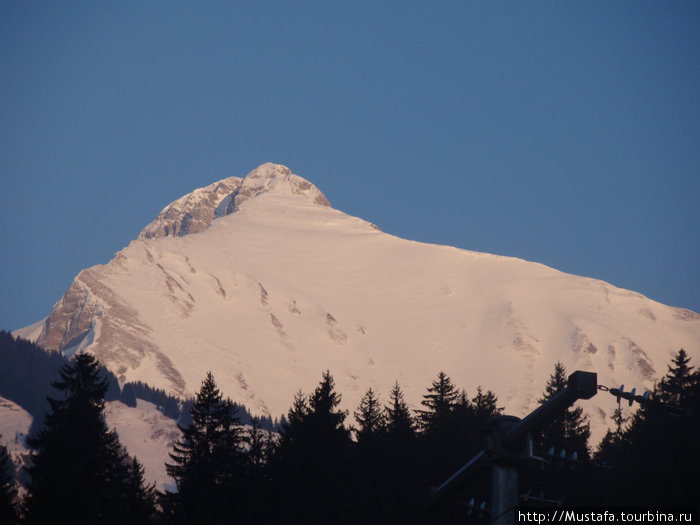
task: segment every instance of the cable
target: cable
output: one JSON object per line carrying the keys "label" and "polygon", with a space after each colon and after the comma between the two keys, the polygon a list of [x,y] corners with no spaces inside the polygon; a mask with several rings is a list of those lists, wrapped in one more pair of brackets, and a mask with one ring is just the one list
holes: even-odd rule
{"label": "cable", "polygon": [[597,390],[606,391],[615,396],[619,403],[621,399],[628,400],[630,406],[636,401],[642,406],[648,404],[652,404],[668,411],[671,415],[678,416],[684,415],[686,416],[696,414],[695,410],[687,408],[683,408],[665,403],[657,400],[650,397],[650,392],[646,391],[642,396],[635,394],[636,388],[629,392],[624,392],[624,385],[621,385],[620,388],[610,388],[604,385],[597,385]]}

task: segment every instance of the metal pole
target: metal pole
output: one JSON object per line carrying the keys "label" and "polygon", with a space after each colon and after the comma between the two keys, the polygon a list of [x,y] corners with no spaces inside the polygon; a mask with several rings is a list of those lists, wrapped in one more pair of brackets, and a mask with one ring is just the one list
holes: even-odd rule
{"label": "metal pole", "polygon": [[[495,416],[491,421],[487,439],[487,446],[430,494],[427,501],[427,507],[436,506],[459,490],[479,466],[487,463],[492,465],[492,518],[499,525],[513,523],[514,512],[506,512],[518,504],[517,490],[517,470],[506,462],[513,459],[525,459],[532,453],[528,451],[528,434],[538,430],[564,411],[578,399],[588,399],[597,394],[597,375],[591,372],[577,371],[569,375],[566,388],[554,396],[523,419],[511,416]],[[502,519],[511,521],[497,521]]]}
{"label": "metal pole", "polygon": [[440,501],[450,496],[457,491],[462,483],[471,476],[474,470],[482,465],[486,460],[486,453],[482,450],[475,455],[468,463],[464,465],[448,479],[438,487],[432,490],[429,496],[429,502],[435,502]]}
{"label": "metal pole", "polygon": [[514,509],[518,503],[518,476],[517,469],[511,465],[494,465],[491,469],[491,520],[492,525],[513,525],[515,521],[514,518],[515,514]]}
{"label": "metal pole", "polygon": [[[490,509],[491,523],[498,525],[514,525],[514,508],[518,503],[518,473],[513,458],[524,457],[527,453],[526,447],[520,446],[516,448],[507,448],[504,439],[505,435],[521,425],[521,420],[514,416],[503,415],[492,417],[486,429],[486,451],[491,457],[491,505]],[[516,445],[526,445],[526,440]]]}

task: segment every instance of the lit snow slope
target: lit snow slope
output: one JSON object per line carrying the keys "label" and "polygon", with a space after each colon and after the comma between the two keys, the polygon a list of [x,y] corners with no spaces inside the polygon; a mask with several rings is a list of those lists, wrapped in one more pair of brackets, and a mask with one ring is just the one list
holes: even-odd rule
{"label": "lit snow slope", "polygon": [[[243,178],[230,177],[174,201],[108,264],[83,270],[44,323],[36,342],[47,348],[57,348],[68,354],[89,349],[124,381],[140,380],[183,396],[195,393],[209,369],[225,394],[257,411],[278,415],[287,411],[297,390],[312,391],[326,368],[334,375],[345,408],[352,411],[368,386],[385,396],[398,379],[414,409],[438,372],[443,370],[472,397],[478,384],[495,391],[507,413],[521,416],[534,408],[557,359],[571,372],[578,369],[598,372],[599,384],[650,387],[665,371],[672,354],[685,347],[697,365],[700,356],[700,315],[661,304],[598,280],[575,276],[522,260],[409,241],[386,234],[370,223],[335,210],[316,187],[281,165],[264,164]],[[612,396],[601,394],[581,404],[590,415],[595,437],[600,437],[616,404]]]}

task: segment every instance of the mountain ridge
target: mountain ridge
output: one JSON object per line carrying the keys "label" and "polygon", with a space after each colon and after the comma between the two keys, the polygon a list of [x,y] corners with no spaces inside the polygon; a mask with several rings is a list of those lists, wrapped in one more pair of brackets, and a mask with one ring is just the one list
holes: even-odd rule
{"label": "mountain ridge", "polygon": [[[406,240],[384,233],[372,224],[332,208],[319,189],[284,166],[267,163],[242,179],[228,178],[182,197],[164,208],[155,221],[154,236],[140,235],[106,264],[82,270],[45,322],[36,343],[69,354],[90,350],[123,381],[143,381],[181,396],[192,395],[209,368],[226,394],[265,414],[285,413],[296,390],[310,391],[325,368],[334,373],[346,408],[353,408],[367,386],[384,393],[398,379],[412,405],[417,406],[425,387],[441,369],[470,390],[480,384],[493,390],[511,413],[522,415],[533,408],[554,362],[560,359],[568,368],[598,371],[601,384],[626,384],[649,388],[673,354],[683,346],[695,360],[699,357],[700,316],[691,311],[669,307],[598,280],[567,274],[538,263]],[[604,428],[615,404],[598,396],[588,409],[597,436]],[[200,203],[200,217],[182,231],[183,220]]]}
{"label": "mountain ridge", "polygon": [[202,231],[216,219],[238,211],[243,202],[258,195],[275,189],[281,184],[287,184],[293,193],[312,199],[315,203],[330,207],[330,203],[318,188],[304,179],[295,175],[285,166],[268,162],[251,171],[245,178],[231,177],[220,180],[205,187],[196,189],[192,192],[181,197],[164,208],[153,222],[146,226],[139,234],[137,238],[141,240],[172,235],[181,236]]}

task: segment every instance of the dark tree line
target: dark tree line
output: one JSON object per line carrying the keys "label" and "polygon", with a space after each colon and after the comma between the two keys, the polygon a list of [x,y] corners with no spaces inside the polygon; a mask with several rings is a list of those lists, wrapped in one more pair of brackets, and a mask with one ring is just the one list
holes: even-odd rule
{"label": "dark tree line", "polygon": [[19,510],[16,487],[14,481],[14,468],[11,462],[6,446],[0,444],[0,523],[12,525],[18,522]]}
{"label": "dark tree line", "polygon": [[[384,402],[372,388],[367,390],[352,415],[340,408],[341,396],[329,371],[324,372],[318,385],[309,395],[298,391],[278,434],[263,430],[257,418],[243,426],[238,405],[223,397],[209,372],[189,409],[189,423],[180,424],[181,435],[170,454],[167,470],[176,483],[176,491],[159,494],[143,481],[143,470],[136,458],[129,458],[115,434],[107,429],[102,414],[107,386],[95,359],[82,353],[62,367],[54,387],[60,395],[52,397],[42,430],[28,440],[35,451],[28,469],[31,481],[20,506],[0,448],[0,514],[3,523],[23,522],[215,524],[234,523],[436,523],[465,522],[464,509],[456,505],[428,513],[421,503],[426,488],[440,484],[482,447],[484,426],[502,410],[494,393],[479,387],[471,397],[441,371],[426,391],[419,409],[410,409],[397,382]],[[606,505],[697,504],[700,460],[696,445],[700,418],[700,374],[690,366],[687,354],[681,350],[652,394],[652,401],[625,421],[621,410],[615,426],[591,455],[588,424],[579,407],[570,408],[534,438],[535,454],[544,455],[549,447],[579,452],[577,471],[532,468],[521,477],[522,489],[530,487],[552,498],[565,495],[567,504]],[[545,402],[566,386],[566,370],[557,362],[539,401]],[[478,479],[460,497],[488,498],[488,478]]]}
{"label": "dark tree line", "polygon": [[700,398],[700,371],[691,366],[689,356],[682,348],[673,359],[665,376],[658,382],[651,395],[651,401],[629,416],[625,416],[621,406],[615,414],[615,428],[607,433],[597,449],[596,457],[603,466],[596,480],[596,499],[603,502],[630,505],[642,502],[646,505],[688,505],[697,506],[700,501]]}

